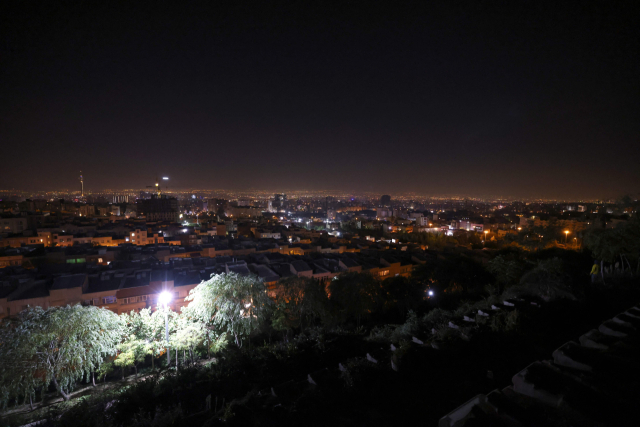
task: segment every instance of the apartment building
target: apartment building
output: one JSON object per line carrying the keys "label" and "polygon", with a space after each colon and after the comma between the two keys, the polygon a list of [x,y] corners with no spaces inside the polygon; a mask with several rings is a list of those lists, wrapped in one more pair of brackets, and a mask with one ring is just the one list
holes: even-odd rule
{"label": "apartment building", "polygon": [[21,233],[27,229],[27,217],[0,217],[0,233],[6,234],[10,234]]}

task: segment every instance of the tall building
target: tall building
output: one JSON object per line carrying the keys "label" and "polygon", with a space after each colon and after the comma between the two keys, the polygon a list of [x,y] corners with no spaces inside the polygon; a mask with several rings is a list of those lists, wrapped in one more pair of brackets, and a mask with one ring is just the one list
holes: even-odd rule
{"label": "tall building", "polygon": [[391,204],[391,196],[389,195],[382,195],[380,199],[380,205],[383,206],[390,206]]}
{"label": "tall building", "polygon": [[178,199],[164,195],[152,195],[151,198],[147,199],[138,200],[136,204],[138,213],[144,215],[148,221],[163,221],[178,222],[179,220]]}
{"label": "tall building", "polygon": [[280,209],[286,209],[288,200],[287,199],[287,195],[285,194],[275,194],[274,196],[274,200],[272,204],[273,208]]}
{"label": "tall building", "polygon": [[216,214],[224,215],[224,211],[228,205],[228,204],[227,200],[215,198],[211,198],[206,200],[206,210],[209,212],[218,213]]}

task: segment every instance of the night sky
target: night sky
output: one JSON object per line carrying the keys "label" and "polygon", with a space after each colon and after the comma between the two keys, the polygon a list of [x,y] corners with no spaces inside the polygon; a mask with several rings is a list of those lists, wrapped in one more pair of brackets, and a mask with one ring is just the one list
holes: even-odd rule
{"label": "night sky", "polygon": [[637,2],[459,2],[455,1],[402,3],[297,1],[287,3],[223,1],[161,3],[22,1],[0,1],[0,154],[0,188],[38,189],[71,188],[82,169],[88,189],[137,188],[152,184],[157,174],[170,176],[173,188],[280,189],[331,189],[396,193],[411,191],[437,195],[585,198],[619,196],[640,191],[640,38]]}

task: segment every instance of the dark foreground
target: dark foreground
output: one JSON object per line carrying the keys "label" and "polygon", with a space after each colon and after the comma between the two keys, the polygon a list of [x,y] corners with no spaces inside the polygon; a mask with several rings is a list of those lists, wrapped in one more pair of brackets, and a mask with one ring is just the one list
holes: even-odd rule
{"label": "dark foreground", "polygon": [[[511,328],[497,328],[474,323],[474,333],[469,339],[443,336],[432,344],[423,338],[429,331],[414,333],[422,344],[409,339],[397,343],[393,352],[387,339],[363,332],[339,332],[324,333],[319,329],[301,335],[291,342],[241,349],[229,349],[218,355],[216,363],[153,376],[120,390],[109,390],[51,407],[42,426],[251,426],[308,425],[312,426],[395,425],[418,422],[422,425],[437,425],[440,418],[474,396],[509,386],[514,375],[536,360],[549,359],[551,353],[564,343],[579,336],[640,301],[640,293],[634,283],[627,283],[589,296],[581,302],[558,301],[535,306],[525,301],[516,304],[517,324]],[[5,417],[1,424],[14,426],[24,423],[27,418]],[[615,417],[613,424],[601,420],[594,425],[626,425],[625,418]]]}

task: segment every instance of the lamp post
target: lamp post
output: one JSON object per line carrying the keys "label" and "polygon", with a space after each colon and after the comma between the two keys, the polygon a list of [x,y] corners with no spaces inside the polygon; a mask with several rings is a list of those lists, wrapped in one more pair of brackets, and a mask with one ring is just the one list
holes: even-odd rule
{"label": "lamp post", "polygon": [[487,234],[488,236],[489,231],[484,230],[486,231],[484,231],[485,237],[485,238],[483,242],[483,246],[487,245],[486,244]]}
{"label": "lamp post", "polygon": [[162,291],[159,296],[159,302],[164,305],[165,313],[165,337],[167,344],[167,366],[170,367],[171,363],[170,353],[170,349],[168,345],[169,341],[169,337],[168,314],[168,305],[172,298],[171,294],[166,291]]}
{"label": "lamp post", "polygon": [[568,237],[569,231],[567,230],[564,231],[565,235],[565,244],[569,243],[568,242]]}

